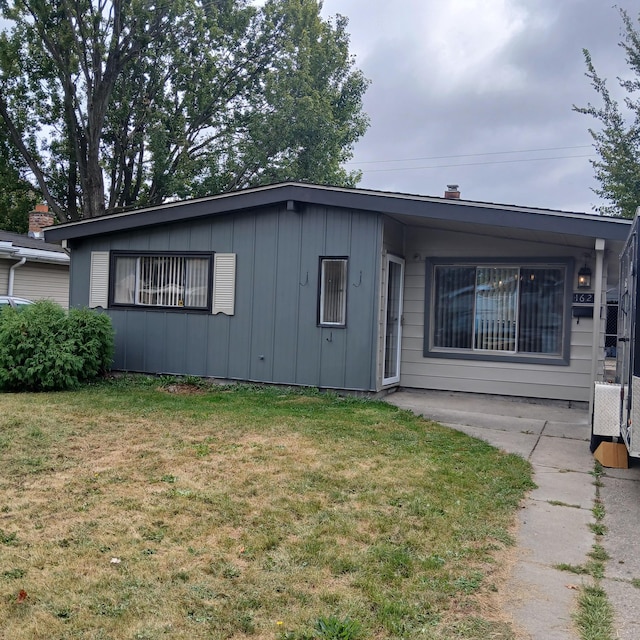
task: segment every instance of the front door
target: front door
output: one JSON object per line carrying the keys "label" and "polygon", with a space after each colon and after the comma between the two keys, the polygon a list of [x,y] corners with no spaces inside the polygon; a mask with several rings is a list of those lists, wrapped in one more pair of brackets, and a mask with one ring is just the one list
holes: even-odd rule
{"label": "front door", "polygon": [[403,297],[404,275],[404,260],[395,256],[387,255],[386,259],[387,275],[385,302],[385,324],[383,385],[398,383],[400,379],[400,365]]}

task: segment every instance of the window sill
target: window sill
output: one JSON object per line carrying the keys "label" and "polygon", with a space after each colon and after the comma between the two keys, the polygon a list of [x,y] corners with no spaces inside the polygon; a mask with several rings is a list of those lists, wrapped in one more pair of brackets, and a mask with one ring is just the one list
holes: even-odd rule
{"label": "window sill", "polygon": [[111,303],[108,309],[112,310],[141,311],[166,312],[179,313],[202,314],[210,314],[212,309],[185,307],[146,305],[131,305]]}
{"label": "window sill", "polygon": [[458,360],[513,363],[523,363],[535,365],[569,366],[570,362],[561,355],[543,354],[503,353],[493,351],[482,352],[478,351],[457,351],[444,349],[440,350],[424,350],[423,357],[427,358],[450,359]]}

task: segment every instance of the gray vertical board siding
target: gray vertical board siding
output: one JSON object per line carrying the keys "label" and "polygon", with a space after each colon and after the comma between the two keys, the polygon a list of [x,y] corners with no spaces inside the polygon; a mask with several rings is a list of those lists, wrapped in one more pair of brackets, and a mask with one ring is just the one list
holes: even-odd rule
{"label": "gray vertical board siding", "polygon": [[205,355],[206,359],[206,375],[208,376],[225,378],[230,377],[229,370],[229,361],[230,357],[229,346],[230,324],[232,319],[225,315],[219,314],[208,319],[206,323],[207,338],[206,351]]}
{"label": "gray vertical board siding", "polygon": [[[207,221],[193,221],[189,228],[189,234],[188,245],[191,251],[211,251],[212,247],[212,231],[214,227]],[[216,229],[230,228],[229,224],[221,220],[215,226]],[[229,252],[229,248],[218,248],[217,251]]]}
{"label": "gray vertical board siding", "polygon": [[186,247],[189,251],[193,250],[191,243],[191,232],[192,222],[187,225],[171,225],[167,230],[168,246],[168,250],[173,251],[184,251]]}
{"label": "gray vertical board siding", "polygon": [[90,269],[91,251],[94,250],[92,244],[80,245],[79,243],[71,250],[70,275],[70,300],[69,302],[71,307],[81,307],[88,306],[89,302],[90,276]]}
{"label": "gray vertical board siding", "polygon": [[[116,332],[115,368],[153,373],[178,373],[334,388],[371,389],[375,387],[375,354],[377,299],[377,273],[380,261],[381,237],[379,217],[373,214],[308,206],[295,213],[283,205],[238,215],[138,230],[75,243],[72,266],[75,278],[72,293],[73,302],[88,303],[90,254],[97,250],[186,251],[232,252],[236,254],[236,302],[234,316],[136,309],[109,309]],[[319,260],[321,256],[348,256],[347,328],[322,328],[318,326],[318,294]]]}
{"label": "gray vertical board siding", "polygon": [[209,375],[207,358],[208,350],[208,341],[209,335],[207,330],[211,319],[209,316],[202,314],[188,314],[186,317],[186,350],[187,358],[185,368],[185,372],[190,375],[203,376]]}
{"label": "gray vertical board siding", "polygon": [[291,383],[297,381],[296,360],[296,352],[300,322],[298,313],[301,284],[300,276],[300,250],[302,226],[302,214],[285,210],[280,212],[278,228],[277,246],[276,277],[274,331],[274,343],[276,347],[273,353],[273,383]]}
{"label": "gray vertical board siding", "polygon": [[165,372],[180,374],[187,373],[188,367],[187,363],[195,355],[187,350],[188,321],[191,314],[171,311],[163,313],[155,314],[149,311],[150,314],[165,316],[165,337],[164,346]]}
{"label": "gray vertical board siding", "polygon": [[321,331],[322,340],[320,358],[320,375],[318,385],[322,388],[345,388],[344,380],[345,378],[345,362],[347,334],[345,329],[337,329],[325,327]]}
{"label": "gray vertical board siding", "polygon": [[[126,340],[126,370],[159,373],[163,371],[154,371],[146,368],[145,363],[145,335],[147,331],[149,311],[132,312],[126,311],[126,318],[123,332]],[[152,315],[156,312],[150,312]]]}
{"label": "gray vertical board siding", "polygon": [[114,331],[114,348],[115,346],[112,368],[118,370],[128,370],[126,357],[127,353],[126,334],[126,314],[122,312],[118,312],[108,311]]}
{"label": "gray vertical board siding", "polygon": [[350,283],[354,271],[358,266],[350,255],[351,243],[351,233],[353,213],[327,209],[325,215],[325,227],[324,256],[348,256],[347,275],[347,294],[346,324],[345,328],[325,328],[321,329],[320,374],[320,387],[345,388],[346,347],[349,329],[352,321],[357,323],[356,310],[351,303]]}
{"label": "gray vertical board siding", "polygon": [[[207,321],[206,370],[208,376],[225,378],[230,376],[230,342],[231,326],[238,314],[236,307],[236,315],[231,317],[221,313],[209,316]],[[207,242],[206,249],[224,253],[230,253],[235,251],[233,244],[234,232],[234,217],[226,216],[218,219],[213,223],[207,219],[199,222],[196,228],[202,230],[198,237]],[[198,246],[199,251],[206,247]],[[236,292],[238,292],[237,281],[236,282]],[[239,263],[243,258],[238,258]]]}
{"label": "gray vertical board siding", "polygon": [[[145,312],[145,317],[144,348],[144,371],[165,373],[169,372],[167,365],[167,350],[169,344],[173,344],[181,338],[176,335],[170,335],[167,326],[166,317],[168,313],[162,312]],[[129,318],[133,321],[135,312],[131,312],[127,311]]]}
{"label": "gray vertical board siding", "polygon": [[[278,214],[265,213],[255,215],[255,240],[253,259],[253,277],[251,327],[251,354],[249,376],[250,380],[273,381],[274,335],[274,331],[276,300],[276,269],[278,253]],[[283,253],[288,251],[283,247]]]}
{"label": "gray vertical board siding", "polygon": [[318,319],[318,293],[319,257],[325,254],[324,233],[326,221],[324,208],[308,206],[302,213],[302,231],[299,249],[300,263],[300,273],[298,307],[298,324],[296,354],[296,384],[318,386],[320,382],[320,359],[322,338],[320,330],[317,325]]}
{"label": "gray vertical board siding", "polygon": [[234,219],[233,242],[233,252],[237,254],[236,263],[236,282],[235,313],[229,324],[229,330],[228,346],[229,350],[228,377],[238,379],[250,379],[252,338],[251,333],[254,308],[253,294],[254,290],[254,257],[256,240],[255,233],[255,215],[248,214]]}
{"label": "gray vertical board siding", "polygon": [[376,388],[376,358],[378,307],[378,286],[381,251],[381,225],[376,223],[373,216],[355,212],[352,219],[352,239],[350,256],[354,267],[350,270],[348,305],[348,341],[346,347],[345,370],[345,388],[362,389],[372,390]]}
{"label": "gray vertical board siding", "polygon": [[[147,234],[147,244],[146,249],[152,251],[164,252],[170,250],[170,236],[174,229],[175,225],[162,226],[162,233],[159,229],[155,228]],[[132,244],[129,248],[133,249],[134,245]]]}

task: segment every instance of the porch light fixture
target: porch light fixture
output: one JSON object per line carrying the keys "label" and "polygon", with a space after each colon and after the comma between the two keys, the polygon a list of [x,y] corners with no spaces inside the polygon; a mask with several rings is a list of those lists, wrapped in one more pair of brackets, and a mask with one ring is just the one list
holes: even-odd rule
{"label": "porch light fixture", "polygon": [[578,272],[578,285],[577,285],[579,289],[591,289],[591,271],[589,267],[585,264]]}

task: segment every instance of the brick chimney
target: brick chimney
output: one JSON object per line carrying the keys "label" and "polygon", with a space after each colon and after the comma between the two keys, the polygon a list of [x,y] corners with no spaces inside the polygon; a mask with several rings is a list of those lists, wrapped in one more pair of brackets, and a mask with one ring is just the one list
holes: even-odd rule
{"label": "brick chimney", "polygon": [[447,188],[444,194],[444,198],[449,199],[460,199],[460,195],[459,186],[455,184],[450,184],[452,185],[447,185]]}
{"label": "brick chimney", "polygon": [[29,228],[28,237],[39,239],[44,239],[43,228],[53,225],[55,220],[54,214],[48,211],[48,206],[45,204],[37,204],[32,212],[29,213]]}

